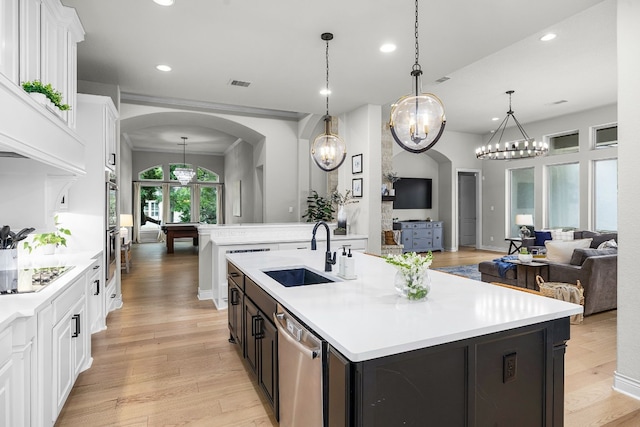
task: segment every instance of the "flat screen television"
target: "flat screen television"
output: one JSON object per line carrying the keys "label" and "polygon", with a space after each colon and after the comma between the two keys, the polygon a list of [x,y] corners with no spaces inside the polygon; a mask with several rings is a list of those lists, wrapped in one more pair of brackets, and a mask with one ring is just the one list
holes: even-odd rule
{"label": "flat screen television", "polygon": [[395,198],[393,204],[394,209],[432,209],[432,179],[426,178],[402,178],[393,184],[393,188],[395,189]]}

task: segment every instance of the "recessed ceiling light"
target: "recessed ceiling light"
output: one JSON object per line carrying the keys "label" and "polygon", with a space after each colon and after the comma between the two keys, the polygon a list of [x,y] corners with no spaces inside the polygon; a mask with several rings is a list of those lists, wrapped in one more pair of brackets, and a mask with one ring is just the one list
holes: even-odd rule
{"label": "recessed ceiling light", "polygon": [[331,90],[327,90],[326,88],[321,90],[320,89],[320,94],[323,96],[329,95],[331,94]]}
{"label": "recessed ceiling light", "polygon": [[156,66],[156,69],[160,71],[167,72],[171,71],[173,69],[170,66],[161,64]]}
{"label": "recessed ceiling light", "polygon": [[497,121],[501,119],[498,117],[494,117],[490,120],[495,121]]}
{"label": "recessed ceiling light", "polygon": [[174,4],[174,0],[152,0],[159,5],[164,6],[170,6]]}
{"label": "recessed ceiling light", "polygon": [[388,53],[392,52],[396,50],[396,45],[391,43],[386,43],[382,45],[381,44],[380,51],[384,53]]}
{"label": "recessed ceiling light", "polygon": [[556,34],[553,33],[549,33],[544,35],[539,39],[542,41],[548,41],[552,40],[556,38]]}

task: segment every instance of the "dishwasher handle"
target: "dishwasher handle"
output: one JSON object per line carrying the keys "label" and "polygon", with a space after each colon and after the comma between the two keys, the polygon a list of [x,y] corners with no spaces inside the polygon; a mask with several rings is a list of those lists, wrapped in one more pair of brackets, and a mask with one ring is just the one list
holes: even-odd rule
{"label": "dishwasher handle", "polygon": [[284,313],[274,313],[273,317],[280,335],[291,345],[295,347],[297,351],[304,355],[310,359],[314,359],[320,356],[320,348],[316,346],[310,347],[300,340],[301,331],[295,331],[298,336],[294,336],[287,327],[287,323]]}

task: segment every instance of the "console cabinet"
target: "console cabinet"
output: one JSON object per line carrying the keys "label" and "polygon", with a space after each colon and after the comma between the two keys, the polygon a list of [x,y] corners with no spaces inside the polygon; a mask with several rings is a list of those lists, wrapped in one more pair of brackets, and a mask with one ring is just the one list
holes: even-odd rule
{"label": "console cabinet", "polygon": [[393,224],[393,229],[402,231],[402,243],[404,246],[403,252],[423,252],[439,250],[443,251],[443,221],[400,221]]}

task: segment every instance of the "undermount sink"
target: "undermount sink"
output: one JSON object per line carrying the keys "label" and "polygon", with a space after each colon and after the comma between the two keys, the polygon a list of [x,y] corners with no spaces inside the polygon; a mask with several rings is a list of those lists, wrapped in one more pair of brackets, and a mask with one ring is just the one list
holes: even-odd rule
{"label": "undermount sink", "polygon": [[322,275],[303,267],[296,267],[287,269],[264,271],[264,273],[285,287],[290,287],[311,285],[318,284],[335,282],[336,280]]}

